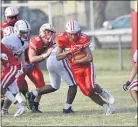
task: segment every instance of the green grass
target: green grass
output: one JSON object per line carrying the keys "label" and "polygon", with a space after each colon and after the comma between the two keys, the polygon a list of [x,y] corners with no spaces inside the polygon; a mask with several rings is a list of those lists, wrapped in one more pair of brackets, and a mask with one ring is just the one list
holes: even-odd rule
{"label": "green grass", "polygon": [[[136,126],[137,122],[134,118],[134,117],[136,113],[136,108],[135,104],[128,93],[122,90],[122,86],[128,79],[131,68],[131,50],[123,50],[123,62],[124,70],[120,71],[118,57],[118,51],[116,50],[94,50],[93,53],[97,76],[96,77],[97,83],[101,84],[101,86],[109,90],[114,96],[116,100],[115,104],[116,112],[115,114],[109,116],[105,116],[103,113],[103,108],[97,105],[88,98],[83,95],[82,94],[79,89],[77,95],[73,104],[73,108],[75,112],[75,114],[71,115],[66,115],[62,113],[62,110],[66,100],[67,86],[64,81],[62,82],[60,90],[56,92],[50,94],[44,95],[43,96],[41,100],[41,110],[44,112],[41,114],[32,114],[28,111],[27,113],[20,117],[16,118],[12,117],[15,111],[13,104],[9,110],[10,114],[9,116],[2,117],[2,126],[34,126],[32,125],[39,126]],[[45,82],[49,82],[48,76],[48,72],[44,72],[45,76]],[[30,89],[34,89],[34,87],[28,79],[30,85]]]}

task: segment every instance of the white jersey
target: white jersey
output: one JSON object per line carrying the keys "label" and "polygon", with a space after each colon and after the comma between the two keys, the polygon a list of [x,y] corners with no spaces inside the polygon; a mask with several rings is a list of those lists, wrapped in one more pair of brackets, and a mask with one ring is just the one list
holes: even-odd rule
{"label": "white jersey", "polygon": [[65,59],[58,61],[57,61],[56,57],[56,53],[57,47],[55,47],[52,51],[52,52],[48,58],[47,61],[46,65],[48,70],[50,79],[50,83],[53,88],[58,89],[60,88],[61,80],[61,78],[66,82],[68,86],[72,86],[77,84],[76,83],[72,73],[69,65],[66,59]]}
{"label": "white jersey", "polygon": [[3,37],[2,42],[4,44],[8,46],[6,47],[8,47],[14,52],[12,53],[19,54],[20,54],[24,52],[28,45],[27,42],[22,42],[18,36],[14,34],[11,34],[11,35]]}
{"label": "white jersey", "polygon": [[135,62],[137,62],[138,60],[138,50],[136,50],[133,56],[134,63]]}
{"label": "white jersey", "polygon": [[[17,59],[20,59],[19,55],[20,57],[20,54],[24,53],[25,48],[24,47],[23,42],[21,42],[21,41],[18,37],[17,35],[13,34],[11,34],[11,35],[3,37],[2,42],[4,44],[12,50],[14,54]],[[13,93],[14,93],[14,94],[19,92],[17,85],[17,82],[15,81],[9,86],[9,90]]]}

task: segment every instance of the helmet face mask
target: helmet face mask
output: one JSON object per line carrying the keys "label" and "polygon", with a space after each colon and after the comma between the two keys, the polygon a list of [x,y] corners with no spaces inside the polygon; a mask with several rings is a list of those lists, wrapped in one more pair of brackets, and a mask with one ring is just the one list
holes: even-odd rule
{"label": "helmet face mask", "polygon": [[20,20],[16,22],[14,26],[14,31],[17,36],[23,41],[29,41],[31,30],[30,24],[25,20]]}
{"label": "helmet face mask", "polygon": [[75,33],[67,33],[67,36],[70,42],[75,42],[79,40],[81,31],[79,31]]}
{"label": "helmet face mask", "polygon": [[43,24],[40,28],[39,33],[41,34],[39,34],[41,37],[44,43],[47,45],[53,40],[55,36],[54,36],[56,31],[55,30],[54,26],[53,25],[49,23],[47,23]]}
{"label": "helmet face mask", "polygon": [[65,30],[67,34],[69,40],[72,41],[77,41],[80,37],[81,30],[80,26],[78,22],[74,20],[70,20],[72,21],[67,22],[65,28]]}
{"label": "helmet face mask", "polygon": [[18,21],[20,17],[19,16],[19,12],[17,8],[14,6],[10,6],[12,7],[7,7],[5,10],[5,15],[6,21],[9,25],[14,26],[15,22]]}

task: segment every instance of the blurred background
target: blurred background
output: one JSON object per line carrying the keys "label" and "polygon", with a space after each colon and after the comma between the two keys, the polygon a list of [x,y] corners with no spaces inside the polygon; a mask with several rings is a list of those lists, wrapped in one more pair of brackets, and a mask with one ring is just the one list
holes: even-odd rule
{"label": "blurred background", "polygon": [[19,10],[21,14],[21,18],[26,20],[30,22],[32,31],[32,36],[34,36],[38,34],[40,26],[45,23],[48,22],[53,23],[57,31],[57,33],[62,32],[64,31],[64,27],[66,22],[69,20],[73,19],[79,22],[82,28],[82,31],[87,34],[91,36],[92,43],[91,44],[91,49],[94,50],[95,48],[100,49],[115,49],[118,51],[118,55],[119,59],[120,69],[123,69],[123,60],[122,49],[130,49],[130,53],[131,53],[132,31],[131,11],[134,9],[134,1],[44,1],[46,0],[40,1],[31,1],[23,0],[25,1],[19,0],[14,1],[12,0],[4,0],[6,1],[2,1],[2,21],[4,21],[5,20],[4,13],[5,8],[10,5],[13,4],[18,7]]}

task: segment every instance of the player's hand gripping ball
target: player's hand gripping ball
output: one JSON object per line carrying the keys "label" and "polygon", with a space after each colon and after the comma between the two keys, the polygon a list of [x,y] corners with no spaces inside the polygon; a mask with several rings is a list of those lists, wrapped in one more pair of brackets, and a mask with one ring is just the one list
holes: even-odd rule
{"label": "player's hand gripping ball", "polygon": [[78,60],[84,58],[86,55],[87,54],[83,51],[79,51],[75,53],[74,52],[73,58],[74,60]]}

